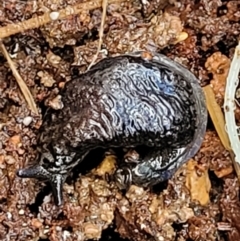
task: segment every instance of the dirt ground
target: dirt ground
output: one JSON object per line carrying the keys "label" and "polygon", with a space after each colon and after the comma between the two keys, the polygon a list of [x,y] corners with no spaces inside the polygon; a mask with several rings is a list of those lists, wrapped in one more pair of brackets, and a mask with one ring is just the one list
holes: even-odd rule
{"label": "dirt ground", "polygon": [[[97,8],[92,10],[85,10],[77,15],[71,15],[63,20],[53,21],[38,28],[29,30],[4,38],[3,42],[19,73],[29,88],[38,107],[39,116],[30,111],[4,56],[0,52],[0,236],[0,240],[68,241],[73,240],[79,241],[95,239],[108,240],[119,240],[123,238],[136,241],[221,241],[226,240],[233,241],[240,240],[240,217],[239,184],[232,166],[228,151],[223,147],[210,119],[204,141],[201,148],[194,158],[180,168],[171,180],[158,186],[151,191],[133,185],[126,193],[120,192],[114,182],[109,182],[101,171],[94,169],[99,163],[94,153],[90,158],[91,165],[87,167],[83,165],[77,168],[64,186],[64,205],[60,208],[54,205],[50,185],[31,179],[21,179],[15,176],[16,170],[34,161],[36,150],[36,137],[42,120],[42,116],[47,107],[55,109],[59,108],[58,91],[74,76],[86,70],[97,50],[98,42],[98,31],[101,23],[102,9]],[[201,82],[202,86],[211,85],[218,103],[222,107],[226,78],[234,51],[240,37],[240,1],[210,0],[128,0],[121,3],[117,1],[108,5],[102,47],[97,60],[105,57],[140,50],[157,51],[184,65],[196,75]],[[84,1],[81,0],[8,0],[0,2],[0,27],[39,16],[49,11],[57,11]],[[110,164],[116,157],[107,155],[105,162]],[[239,109],[236,113],[237,122],[240,122]]]}

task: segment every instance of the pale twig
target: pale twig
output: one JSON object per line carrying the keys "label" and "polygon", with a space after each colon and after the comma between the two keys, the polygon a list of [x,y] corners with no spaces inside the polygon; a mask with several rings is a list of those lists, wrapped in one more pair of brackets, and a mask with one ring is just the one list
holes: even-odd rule
{"label": "pale twig", "polygon": [[238,85],[239,81],[239,78],[238,78],[240,70],[240,42],[239,40],[239,44],[236,46],[233,58],[231,62],[230,68],[228,74],[226,84],[225,96],[224,101],[224,110],[227,130],[231,145],[232,151],[231,155],[233,158],[233,164],[237,174],[239,182],[240,184],[240,152],[239,154],[240,147],[239,132],[238,134],[235,116],[235,108],[236,110],[235,97],[236,89]]}
{"label": "pale twig", "polygon": [[[83,11],[97,9],[95,8],[100,8],[102,4],[102,0],[93,0],[95,1],[86,2],[77,4],[73,6],[69,6],[64,9],[58,11],[45,13],[41,16],[35,17],[28,20],[17,23],[11,24],[8,25],[0,28],[0,39],[11,36],[11,35],[15,34],[31,29],[37,28],[51,22],[56,20],[63,19],[71,15],[75,15],[79,14]],[[126,0],[108,0],[108,3],[121,3],[126,2]]]}
{"label": "pale twig", "polygon": [[103,42],[104,26],[106,18],[106,14],[108,2],[110,0],[103,0],[102,5],[102,12],[101,25],[99,31],[99,39],[97,51],[95,55],[94,56],[92,61],[88,67],[88,71],[90,69],[97,59],[98,56],[101,49],[102,44]]}
{"label": "pale twig", "polygon": [[210,85],[208,85],[204,87],[203,88],[205,95],[207,107],[209,113],[216,130],[221,141],[224,147],[229,151],[231,150],[230,142],[228,136],[228,135],[225,129],[225,121],[224,116],[222,112],[221,108],[216,101],[214,92],[213,91]]}
{"label": "pale twig", "polygon": [[234,153],[231,147],[231,146],[228,133],[226,132],[224,115],[223,114],[221,108],[216,101],[214,92],[213,91],[209,84],[208,86],[203,87],[204,92],[205,94],[208,111],[212,120],[219,137],[225,149],[229,151],[231,160],[232,160],[233,166],[237,175],[240,184],[240,168],[237,162],[236,162]]}
{"label": "pale twig", "polygon": [[35,113],[38,114],[38,111],[35,103],[30,91],[29,90],[27,86],[21,77],[16,68],[13,61],[11,59],[2,41],[0,39],[0,48],[9,65],[10,69],[11,69],[14,76],[22,92],[22,93],[26,100],[28,104],[30,109]]}

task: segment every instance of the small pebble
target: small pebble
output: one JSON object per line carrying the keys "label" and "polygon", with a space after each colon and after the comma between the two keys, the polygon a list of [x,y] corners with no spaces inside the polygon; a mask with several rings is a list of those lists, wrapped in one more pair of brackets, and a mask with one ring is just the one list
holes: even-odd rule
{"label": "small pebble", "polygon": [[50,18],[53,20],[57,20],[60,14],[58,13],[60,12],[51,12],[50,14]]}
{"label": "small pebble", "polygon": [[23,155],[25,152],[25,150],[20,148],[17,150],[17,151],[19,155]]}
{"label": "small pebble", "polygon": [[69,231],[64,230],[63,233],[63,237],[65,241],[67,239],[71,236]]}
{"label": "small pebble", "polygon": [[26,212],[22,209],[20,210],[19,211],[19,215],[22,215]]}
{"label": "small pebble", "polygon": [[9,212],[7,212],[6,215],[8,220],[11,220],[12,218],[12,214]]}
{"label": "small pebble", "polygon": [[44,229],[43,234],[45,234],[49,233],[49,229]]}
{"label": "small pebble", "polygon": [[15,135],[13,136],[9,139],[10,143],[16,146],[20,144],[21,143],[21,139],[20,135]]}
{"label": "small pebble", "polygon": [[30,116],[28,116],[23,119],[23,123],[25,126],[29,126],[33,120],[34,119]]}
{"label": "small pebble", "polygon": [[42,226],[42,222],[36,218],[35,218],[33,219],[32,219],[31,223],[33,227],[37,228],[41,228]]}
{"label": "small pebble", "polygon": [[14,164],[16,161],[14,157],[9,155],[8,154],[5,158],[6,163],[10,165]]}
{"label": "small pebble", "polygon": [[63,108],[63,104],[61,100],[61,96],[59,95],[57,96],[49,102],[49,106],[53,109],[56,110],[62,109]]}

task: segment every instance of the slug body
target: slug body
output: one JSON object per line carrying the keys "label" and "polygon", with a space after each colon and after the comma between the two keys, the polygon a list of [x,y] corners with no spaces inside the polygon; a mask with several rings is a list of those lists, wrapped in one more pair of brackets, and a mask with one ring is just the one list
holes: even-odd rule
{"label": "slug body", "polygon": [[63,108],[57,111],[51,110],[45,116],[39,135],[38,143],[39,149],[39,156],[37,165],[18,170],[18,176],[45,179],[51,183],[56,204],[62,204],[62,186],[69,172],[92,150],[99,147],[108,149],[121,148],[130,150],[140,146],[145,146],[149,148],[148,154],[138,157],[135,161],[122,160],[120,168],[116,171],[116,181],[120,187],[125,188],[132,183],[145,186],[152,185],[170,178],[180,166],[197,152],[202,142],[206,130],[207,116],[204,95],[195,77],[186,68],[162,55],[154,53],[136,52],[136,53],[107,58],[100,61],[87,72],[72,80],[67,82],[61,94],[63,104]]}

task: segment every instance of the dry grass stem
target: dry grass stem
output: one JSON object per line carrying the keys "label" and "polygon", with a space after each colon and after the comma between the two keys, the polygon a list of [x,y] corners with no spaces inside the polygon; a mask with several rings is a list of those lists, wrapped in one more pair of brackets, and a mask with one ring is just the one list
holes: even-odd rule
{"label": "dry grass stem", "polygon": [[220,107],[216,101],[214,92],[210,86],[211,85],[208,85],[204,87],[203,88],[205,95],[207,104],[207,108],[214,125],[217,132],[222,143],[226,149],[230,151],[231,149],[230,143],[229,140],[227,133],[225,129],[225,121],[224,116]]}
{"label": "dry grass stem", "polygon": [[[21,32],[31,29],[37,28],[41,26],[56,20],[63,19],[71,15],[75,15],[80,13],[84,10],[92,10],[98,8],[102,6],[102,0],[93,0],[95,1],[91,1],[77,4],[74,6],[69,6],[64,9],[60,10],[57,12],[48,12],[44,14],[41,16],[35,17],[28,20],[17,23],[11,24],[8,25],[0,28],[0,39],[2,39]],[[108,4],[109,3],[119,3],[127,1],[125,0],[108,0]],[[103,1],[103,5],[104,7],[104,2],[107,2],[106,0]],[[104,9],[103,7],[103,11],[104,13]]]}
{"label": "dry grass stem", "polygon": [[229,139],[228,135],[225,129],[225,121],[224,116],[220,107],[216,101],[214,92],[210,86],[211,85],[208,85],[204,87],[203,88],[205,95],[207,104],[207,108],[214,125],[220,139],[223,145],[230,153],[231,159],[236,173],[239,181],[240,183],[240,168],[239,164],[235,161],[235,156],[233,151],[232,150]]}
{"label": "dry grass stem", "polygon": [[15,66],[13,61],[11,59],[2,41],[0,39],[0,48],[9,65],[16,80],[21,90],[23,95],[25,98],[28,104],[30,109],[35,113],[38,114],[38,111],[35,103],[30,91],[29,90],[23,79],[22,79]]}
{"label": "dry grass stem", "polygon": [[233,58],[231,62],[230,68],[228,74],[226,84],[225,94],[224,101],[224,110],[227,129],[232,149],[231,155],[232,157],[234,167],[237,174],[239,183],[240,183],[240,156],[239,151],[240,147],[239,134],[237,130],[239,128],[236,123],[235,111],[236,107],[235,99],[236,87],[237,89],[239,83],[240,63],[240,40],[237,46],[236,46]]}
{"label": "dry grass stem", "polygon": [[100,52],[103,41],[104,27],[105,22],[106,18],[106,14],[108,2],[110,0],[103,0],[102,5],[102,12],[101,25],[99,31],[99,39],[97,51],[94,57],[93,58],[93,59],[88,68],[89,69],[90,69],[97,59],[99,52]]}

